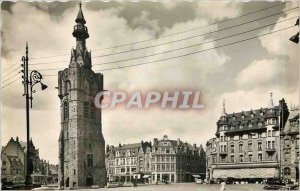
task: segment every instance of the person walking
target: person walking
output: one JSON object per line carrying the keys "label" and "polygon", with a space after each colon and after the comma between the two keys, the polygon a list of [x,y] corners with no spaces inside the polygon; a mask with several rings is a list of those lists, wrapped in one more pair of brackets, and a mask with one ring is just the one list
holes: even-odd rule
{"label": "person walking", "polygon": [[221,182],[221,186],[220,191],[225,191],[226,187],[225,189],[226,183],[225,182]]}

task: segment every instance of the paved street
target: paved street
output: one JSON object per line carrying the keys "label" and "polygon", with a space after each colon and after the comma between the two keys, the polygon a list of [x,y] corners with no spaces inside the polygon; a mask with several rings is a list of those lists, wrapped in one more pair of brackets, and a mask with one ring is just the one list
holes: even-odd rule
{"label": "paved street", "polygon": [[[113,190],[130,191],[134,190],[143,191],[153,191],[151,190],[160,191],[172,191],[176,190],[185,191],[195,191],[216,190],[220,190],[221,185],[217,184],[206,184],[186,183],[176,183],[178,184],[162,185],[139,185],[136,187],[127,187],[109,188],[105,188],[100,190]],[[226,185],[226,190],[262,190],[262,185],[260,184],[240,184],[236,185]]]}

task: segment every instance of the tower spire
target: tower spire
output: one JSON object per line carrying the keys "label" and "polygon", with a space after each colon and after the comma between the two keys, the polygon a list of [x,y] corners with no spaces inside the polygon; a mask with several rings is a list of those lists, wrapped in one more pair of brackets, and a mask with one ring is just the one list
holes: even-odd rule
{"label": "tower spire", "polygon": [[86,49],[86,42],[85,42],[88,37],[89,39],[88,29],[85,25],[86,23],[82,10],[82,5],[80,1],[79,6],[79,10],[77,16],[75,20],[76,24],[74,27],[73,33],[72,33],[73,35],[76,39],[76,50],[78,50],[85,51]]}
{"label": "tower spire", "polygon": [[270,95],[269,108],[274,108],[273,97],[273,93],[271,91]]}
{"label": "tower spire", "polygon": [[226,100],[224,98],[223,100],[223,105],[222,112],[222,116],[226,116],[227,114],[225,108],[225,104]]}
{"label": "tower spire", "polygon": [[84,18],[84,16],[82,10],[82,4],[80,1],[79,6],[79,11],[77,15],[77,17],[75,21],[77,23],[87,24],[86,23],[86,22]]}

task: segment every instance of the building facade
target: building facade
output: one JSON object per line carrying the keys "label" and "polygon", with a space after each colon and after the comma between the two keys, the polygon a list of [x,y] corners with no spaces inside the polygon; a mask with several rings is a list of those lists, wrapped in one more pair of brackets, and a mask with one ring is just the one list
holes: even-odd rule
{"label": "building facade", "polygon": [[205,152],[202,146],[197,147],[186,142],[182,142],[180,139],[176,140],[170,140],[166,135],[160,140],[154,138],[153,142],[143,142],[134,144],[122,145],[118,147],[109,146],[106,159],[107,170],[110,181],[131,181],[137,179],[137,181],[149,183],[164,182],[183,182],[194,181],[194,177],[201,178],[199,177],[205,178]]}
{"label": "building facade", "polygon": [[152,146],[151,143],[142,141],[141,143],[137,143],[121,145],[121,144],[117,147],[107,145],[106,156],[106,165],[108,176],[109,181],[123,182],[130,181],[148,181],[148,179],[144,180],[143,178],[150,177],[151,151]]}
{"label": "building facade", "polygon": [[105,153],[105,141],[102,133],[101,112],[99,109],[95,109],[93,97],[94,99],[96,94],[103,91],[103,75],[99,73],[95,73],[92,69],[91,54],[86,47],[86,39],[89,38],[88,29],[85,25],[86,22],[80,7],[76,20],[76,24],[73,31],[73,36],[76,40],[76,48],[71,51],[70,63],[67,69],[58,72],[58,90],[61,106],[61,130],[59,140],[59,173],[60,187],[65,189],[70,188],[76,188],[97,185],[101,187],[105,186],[106,182]]}
{"label": "building facade", "polygon": [[206,146],[207,160],[207,181],[214,181],[224,179],[230,177],[237,179],[260,180],[268,178],[280,177],[280,168],[282,161],[282,152],[283,148],[281,140],[285,123],[286,123],[289,112],[284,99],[280,100],[278,106],[274,106],[273,100],[271,95],[269,107],[235,113],[227,114],[225,110],[225,104],[223,104],[223,109],[222,114],[217,123],[217,127],[216,136],[208,141]]}
{"label": "building facade", "polygon": [[293,181],[294,182],[298,182],[299,180],[299,127],[299,107],[294,107],[296,108],[291,108],[289,118],[285,126],[284,133],[284,145],[283,149],[284,155],[283,153],[284,158],[281,170],[284,179]]}
{"label": "building facade", "polygon": [[[1,167],[1,178],[9,181],[16,182],[20,182],[25,181],[26,169],[26,165],[27,165],[26,161],[27,143],[25,142],[19,141],[19,137],[15,138],[17,139],[11,138],[6,145],[2,148],[1,155],[2,166]],[[31,139],[30,141],[30,148],[29,152],[30,158],[30,166],[29,170],[35,184],[39,184],[43,182],[46,183],[49,177],[50,173],[49,166],[51,165],[47,161],[40,158],[39,155],[39,149],[36,149]],[[35,179],[39,179],[39,182],[35,182]]]}

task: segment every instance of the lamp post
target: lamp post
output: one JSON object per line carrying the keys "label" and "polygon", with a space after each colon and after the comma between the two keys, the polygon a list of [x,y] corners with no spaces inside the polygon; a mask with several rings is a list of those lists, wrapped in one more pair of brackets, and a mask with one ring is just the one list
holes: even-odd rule
{"label": "lamp post", "polygon": [[[296,35],[292,36],[289,40],[297,44],[299,43],[299,31]],[[295,26],[299,26],[299,17],[296,22]]]}
{"label": "lamp post", "polygon": [[26,172],[25,187],[30,188],[32,185],[31,172],[32,174],[32,167],[30,159],[30,124],[29,105],[29,100],[30,102],[30,106],[32,109],[32,101],[33,99],[32,94],[36,92],[33,88],[36,84],[40,83],[41,85],[41,89],[44,90],[48,87],[40,81],[43,79],[43,78],[41,74],[37,71],[35,70],[31,71],[30,75],[28,75],[28,59],[29,61],[28,54],[28,45],[26,42],[26,55],[22,57],[22,61],[23,63],[21,65],[23,69],[20,71],[24,74],[22,76],[23,80],[22,82],[24,86],[24,92],[23,96],[25,96],[26,102],[26,117],[27,137],[27,142],[26,163]]}

